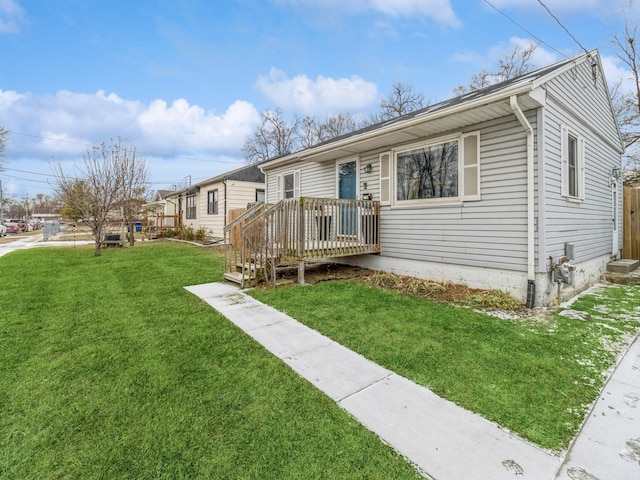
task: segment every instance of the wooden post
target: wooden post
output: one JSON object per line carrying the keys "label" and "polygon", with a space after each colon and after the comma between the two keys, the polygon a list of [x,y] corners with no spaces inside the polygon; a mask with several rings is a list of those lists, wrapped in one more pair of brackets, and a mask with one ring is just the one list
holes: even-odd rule
{"label": "wooden post", "polygon": [[305,201],[304,197],[300,197],[298,204],[298,217],[297,246],[298,270],[298,283],[303,286],[305,282],[304,277],[304,272],[305,264],[304,260],[305,252]]}

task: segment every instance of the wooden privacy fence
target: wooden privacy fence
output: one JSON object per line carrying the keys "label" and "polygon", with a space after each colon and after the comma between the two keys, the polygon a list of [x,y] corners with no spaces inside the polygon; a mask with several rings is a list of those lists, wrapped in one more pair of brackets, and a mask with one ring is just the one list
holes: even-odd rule
{"label": "wooden privacy fence", "polygon": [[624,187],[623,212],[623,243],[622,258],[640,260],[640,188]]}

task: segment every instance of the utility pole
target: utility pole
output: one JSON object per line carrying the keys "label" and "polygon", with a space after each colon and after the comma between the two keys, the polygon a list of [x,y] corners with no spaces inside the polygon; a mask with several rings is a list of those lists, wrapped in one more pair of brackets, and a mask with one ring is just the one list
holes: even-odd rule
{"label": "utility pole", "polygon": [[4,223],[4,203],[2,187],[2,181],[0,178],[0,223]]}

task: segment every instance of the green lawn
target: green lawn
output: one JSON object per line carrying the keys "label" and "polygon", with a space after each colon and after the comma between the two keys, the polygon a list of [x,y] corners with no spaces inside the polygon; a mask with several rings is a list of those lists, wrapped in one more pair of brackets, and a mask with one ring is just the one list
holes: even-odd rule
{"label": "green lawn", "polygon": [[587,320],[573,320],[556,314],[544,319],[503,320],[468,309],[433,302],[376,288],[352,280],[286,288],[253,290],[252,295],[383,366],[432,389],[435,393],[500,424],[546,448],[559,449],[565,447],[578,430],[590,403],[595,400],[604,379],[603,373],[614,363],[616,354],[639,329],[640,291],[637,287],[612,287],[600,294],[586,296],[572,307],[588,313]]}
{"label": "green lawn", "polygon": [[43,248],[15,252],[0,258],[0,479],[66,478],[99,479],[151,478],[245,478],[250,479],[315,478],[421,478],[410,465],[326,397],[183,287],[221,279],[221,257],[212,250],[174,243],[153,243],[122,249],[106,249],[100,257],[93,257],[93,247]]}

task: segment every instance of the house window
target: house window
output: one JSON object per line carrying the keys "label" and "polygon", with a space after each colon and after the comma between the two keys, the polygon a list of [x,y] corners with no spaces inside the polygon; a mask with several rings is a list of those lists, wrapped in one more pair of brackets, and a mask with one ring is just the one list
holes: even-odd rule
{"label": "house window", "polygon": [[396,201],[400,202],[417,200],[449,198],[458,196],[458,140],[456,140],[398,152],[396,158]]}
{"label": "house window", "polygon": [[563,126],[561,130],[562,140],[562,196],[575,200],[583,200],[585,187],[584,182],[584,141],[580,136],[573,132],[568,127]]}
{"label": "house window", "polygon": [[264,203],[265,201],[265,190],[263,189],[256,189],[255,201],[258,202]]}
{"label": "house window", "polygon": [[569,134],[567,138],[567,159],[568,157],[567,167],[568,195],[574,197],[578,197],[578,190],[577,186],[578,180],[577,155],[577,148],[578,140],[574,136]]}
{"label": "house window", "polygon": [[294,198],[294,174],[292,173],[283,176],[283,198]]}
{"label": "house window", "polygon": [[186,219],[196,219],[196,196],[194,195],[190,195],[186,197]]}
{"label": "house window", "polygon": [[207,192],[207,214],[218,214],[218,203],[219,205],[218,189],[214,189],[216,190],[211,190]]}
{"label": "house window", "polygon": [[276,180],[277,196],[276,194],[278,200],[300,197],[300,171],[297,170],[292,172],[278,175]]}

